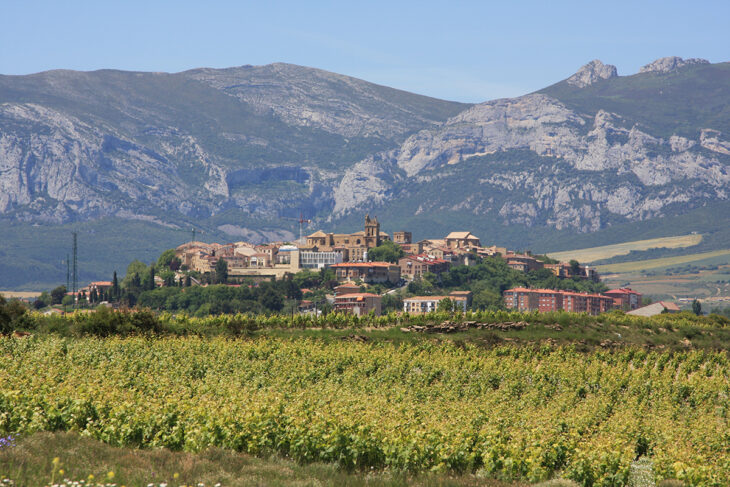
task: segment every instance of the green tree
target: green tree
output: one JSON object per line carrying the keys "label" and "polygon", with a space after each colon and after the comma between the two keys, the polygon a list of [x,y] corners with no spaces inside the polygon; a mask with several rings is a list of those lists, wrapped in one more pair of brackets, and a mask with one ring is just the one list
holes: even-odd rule
{"label": "green tree", "polygon": [[111,298],[115,301],[119,299],[120,293],[120,288],[119,284],[116,269],[113,274],[112,287],[110,291],[111,293]]}
{"label": "green tree", "polygon": [[700,301],[696,299],[694,299],[692,303],[692,310],[694,314],[698,316],[702,314],[702,309]]}
{"label": "green tree", "polygon": [[141,284],[140,280],[142,276],[148,275],[148,270],[147,266],[142,262],[138,260],[135,260],[128,265],[126,274],[123,280],[122,279],[121,287],[125,289],[129,289],[133,285],[133,281],[136,275],[137,285],[134,287],[139,287]]}
{"label": "green tree", "polygon": [[282,295],[276,291],[273,287],[267,286],[262,293],[259,300],[263,307],[271,311],[280,311],[284,305],[284,301]]}
{"label": "green tree", "polygon": [[61,304],[64,296],[66,295],[67,290],[65,286],[62,285],[55,288],[51,291],[51,304]]}
{"label": "green tree", "polygon": [[388,240],[386,240],[380,245],[371,249],[369,249],[367,253],[369,262],[384,262],[397,263],[399,259],[404,256],[404,251],[400,246]]}
{"label": "green tree", "polygon": [[581,271],[581,267],[579,262],[578,261],[573,259],[569,261],[570,268],[571,270],[571,274],[574,276],[580,275]]}
{"label": "green tree", "polygon": [[439,301],[437,305],[437,310],[442,311],[454,311],[454,305],[453,301],[449,298],[445,297]]}
{"label": "green tree", "polygon": [[228,279],[228,265],[225,259],[219,258],[216,264],[215,269],[215,283],[225,284]]}

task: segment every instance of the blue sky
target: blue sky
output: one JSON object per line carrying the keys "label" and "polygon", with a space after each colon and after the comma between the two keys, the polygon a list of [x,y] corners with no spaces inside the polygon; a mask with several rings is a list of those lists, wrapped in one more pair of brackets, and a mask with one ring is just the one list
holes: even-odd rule
{"label": "blue sky", "polygon": [[172,72],[199,67],[224,67],[248,64],[265,64],[278,61],[316,67],[431,96],[469,102],[525,94],[565,78],[594,57],[617,66],[621,75],[633,74],[646,63],[663,56],[702,57],[714,62],[730,61],[730,1],[600,1],[440,1],[398,2],[241,1],[62,1],[2,0],[3,27],[0,31],[0,74],[26,74],[56,68],[87,70],[106,68]]}

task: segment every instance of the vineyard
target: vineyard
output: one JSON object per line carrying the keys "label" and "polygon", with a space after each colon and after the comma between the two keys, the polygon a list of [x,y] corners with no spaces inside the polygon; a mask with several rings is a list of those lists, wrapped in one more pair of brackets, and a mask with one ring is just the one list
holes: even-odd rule
{"label": "vineyard", "polygon": [[658,352],[632,348],[581,353],[571,347],[511,346],[481,347],[472,343],[441,343],[427,340],[409,343],[331,341],[303,338],[157,337],[66,338],[50,335],[22,339],[0,338],[0,432],[25,435],[38,431],[74,431],[119,447],[161,447],[194,452],[213,446],[260,455],[276,453],[303,463],[315,461],[333,462],[348,470],[380,469],[417,472],[470,472],[505,480],[539,481],[555,477],[570,478],[586,486],[625,486],[632,461],[640,455],[651,457],[657,479],[676,478],[697,486],[724,486],[730,484],[730,430],[728,426],[730,362],[725,351]]}

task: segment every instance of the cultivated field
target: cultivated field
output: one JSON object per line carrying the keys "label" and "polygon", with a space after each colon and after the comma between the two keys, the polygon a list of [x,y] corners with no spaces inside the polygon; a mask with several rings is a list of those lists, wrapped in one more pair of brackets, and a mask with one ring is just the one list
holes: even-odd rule
{"label": "cultivated field", "polygon": [[[568,477],[585,486],[626,486],[631,464],[638,455],[651,455],[657,479],[678,478],[695,487],[730,485],[730,453],[727,448],[730,411],[726,397],[730,363],[725,351],[652,352],[635,347],[582,353],[571,347],[531,346],[483,346],[476,342],[440,342],[429,339],[401,343],[273,337],[246,339],[184,337],[76,338],[38,336],[28,339],[0,338],[0,433],[27,435],[37,431],[75,431],[113,446],[161,448],[198,453],[212,446],[259,456],[282,455],[300,463],[323,462],[358,471],[442,472],[533,483],[555,477]],[[672,325],[673,317],[658,317],[643,331],[653,336]],[[685,326],[692,339],[705,332]],[[708,325],[706,333],[723,331]],[[487,340],[494,332],[480,332]]]}
{"label": "cultivated field", "polygon": [[640,251],[655,248],[681,248],[690,247],[699,244],[702,239],[702,235],[698,234],[690,234],[690,235],[667,237],[620,243],[611,245],[551,253],[547,254],[552,258],[564,261],[568,261],[574,259],[582,263],[588,263],[620,255],[624,255],[628,254],[632,251]]}
{"label": "cultivated field", "polygon": [[612,273],[621,273],[664,268],[690,263],[703,263],[711,261],[716,264],[730,263],[730,249],[719,250],[699,253],[686,255],[636,261],[602,265],[596,267],[599,273],[605,274]]}

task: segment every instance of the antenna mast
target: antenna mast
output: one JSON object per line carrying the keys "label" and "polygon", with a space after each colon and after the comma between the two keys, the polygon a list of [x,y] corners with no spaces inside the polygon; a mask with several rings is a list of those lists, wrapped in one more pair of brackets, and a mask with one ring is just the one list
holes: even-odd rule
{"label": "antenna mast", "polygon": [[73,237],[73,290],[72,288],[74,299],[74,308],[77,308],[78,304],[78,300],[77,291],[78,283],[77,260],[77,232],[75,231],[72,233]]}

